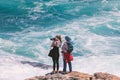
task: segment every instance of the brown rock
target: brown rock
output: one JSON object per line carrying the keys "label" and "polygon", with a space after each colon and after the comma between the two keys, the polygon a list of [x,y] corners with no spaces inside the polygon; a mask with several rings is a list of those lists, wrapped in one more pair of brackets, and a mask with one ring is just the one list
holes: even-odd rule
{"label": "brown rock", "polygon": [[44,80],[45,77],[43,76],[37,76],[30,78],[24,80]]}
{"label": "brown rock", "polygon": [[120,77],[118,77],[114,75],[107,73],[97,72],[99,73],[95,73],[94,75],[97,80],[99,79],[102,80],[120,80]]}
{"label": "brown rock", "polygon": [[70,79],[66,76],[58,73],[56,74],[54,74],[50,75],[52,74],[48,74],[45,76],[37,76],[32,78],[24,79],[27,80],[68,80]]}
{"label": "brown rock", "polygon": [[86,73],[76,72],[78,71],[73,71],[73,72],[66,74],[66,76],[70,76],[70,78],[77,78],[72,80],[92,80],[92,78],[93,76]]}
{"label": "brown rock", "polygon": [[73,72],[65,74],[58,73],[54,74],[51,74],[49,73],[44,76],[36,76],[32,78],[26,79],[24,80],[120,80],[120,77],[118,77],[114,75],[106,73],[98,72],[100,73],[95,73],[94,76],[90,75],[86,73],[76,72],[78,71],[73,71]]}

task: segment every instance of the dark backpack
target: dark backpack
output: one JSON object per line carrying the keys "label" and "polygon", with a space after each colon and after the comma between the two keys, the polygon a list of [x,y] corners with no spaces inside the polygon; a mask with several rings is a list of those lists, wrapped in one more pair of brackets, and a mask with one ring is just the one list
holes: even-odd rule
{"label": "dark backpack", "polygon": [[73,51],[73,47],[72,43],[68,43],[67,42],[68,48],[67,52],[70,53]]}

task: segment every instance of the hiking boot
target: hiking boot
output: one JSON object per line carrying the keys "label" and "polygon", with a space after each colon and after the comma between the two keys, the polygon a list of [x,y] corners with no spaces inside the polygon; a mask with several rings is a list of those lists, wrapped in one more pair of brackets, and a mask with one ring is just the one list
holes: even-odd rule
{"label": "hiking boot", "polygon": [[61,72],[61,74],[66,74],[68,72],[63,72],[65,71]]}
{"label": "hiking boot", "polygon": [[55,74],[55,71],[52,71],[51,74]]}
{"label": "hiking boot", "polygon": [[59,73],[59,70],[57,70],[56,73]]}

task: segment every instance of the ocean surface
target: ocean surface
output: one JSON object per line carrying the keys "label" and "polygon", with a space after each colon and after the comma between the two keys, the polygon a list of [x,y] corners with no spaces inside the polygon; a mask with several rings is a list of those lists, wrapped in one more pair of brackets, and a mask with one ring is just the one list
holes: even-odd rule
{"label": "ocean surface", "polygon": [[[23,80],[27,78],[39,75],[43,75],[48,73],[52,71],[52,68],[49,66],[52,66],[52,60],[48,55],[48,51],[49,53],[51,43],[50,38],[54,37],[56,35],[61,35],[64,43],[64,37],[67,35],[71,37],[74,43],[74,49],[73,53],[74,59],[72,62],[73,66],[73,71],[78,71],[86,73],[92,74],[96,72],[106,72],[120,76],[120,4],[120,0],[0,0],[0,80]],[[62,60],[62,55],[60,55],[60,70],[62,70],[62,65],[63,67]]]}

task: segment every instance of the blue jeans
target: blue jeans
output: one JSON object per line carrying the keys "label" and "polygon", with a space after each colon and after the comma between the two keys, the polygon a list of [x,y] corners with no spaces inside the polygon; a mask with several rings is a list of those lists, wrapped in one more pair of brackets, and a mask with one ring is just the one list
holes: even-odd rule
{"label": "blue jeans", "polygon": [[[63,72],[66,72],[67,64],[64,59],[63,61]],[[70,73],[72,70],[72,65],[71,61],[68,62],[69,69]]]}

